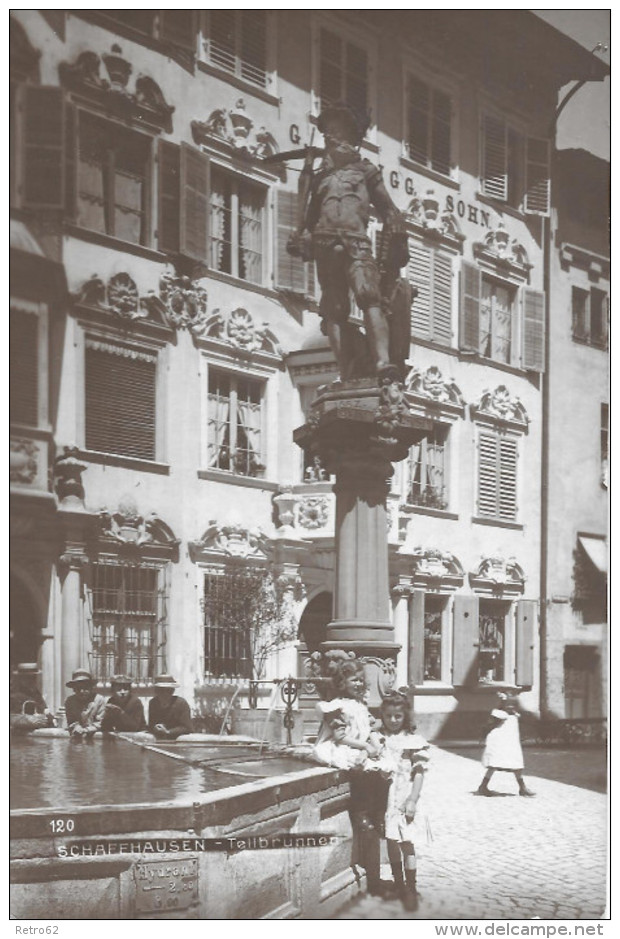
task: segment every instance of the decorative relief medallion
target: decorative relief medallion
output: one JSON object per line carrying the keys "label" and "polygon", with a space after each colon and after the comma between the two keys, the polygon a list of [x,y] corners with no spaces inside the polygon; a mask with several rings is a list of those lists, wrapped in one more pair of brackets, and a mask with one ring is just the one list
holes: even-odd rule
{"label": "decorative relief medallion", "polygon": [[198,145],[216,142],[234,150],[239,156],[261,160],[280,151],[273,136],[262,126],[256,131],[253,121],[247,112],[244,99],[239,98],[232,109],[220,108],[214,109],[205,122],[193,121],[191,125],[193,139]]}
{"label": "decorative relief medallion", "polygon": [[502,266],[515,268],[525,274],[531,267],[526,250],[516,239],[510,240],[510,236],[503,222],[500,220],[495,228],[487,232],[483,242],[477,242],[473,246],[474,257]]}
{"label": "decorative relief medallion", "polygon": [[435,234],[460,241],[464,241],[464,236],[461,232],[457,220],[454,215],[447,212],[440,212],[439,201],[433,189],[429,189],[423,196],[415,194],[406,211],[408,219],[423,228],[427,234],[431,235]]}
{"label": "decorative relief medallion", "polygon": [[35,481],[38,469],[38,458],[39,450],[36,442],[28,438],[16,437],[10,437],[10,483],[30,484]]}
{"label": "decorative relief medallion", "polygon": [[494,391],[488,390],[483,392],[478,404],[474,406],[474,411],[481,414],[486,414],[502,420],[513,421],[527,425],[529,422],[529,418],[522,403],[517,396],[512,396],[505,385],[499,385]]}
{"label": "decorative relief medallion", "polygon": [[424,371],[416,367],[411,368],[406,380],[406,391],[429,399],[439,403],[449,403],[460,407],[464,405],[462,393],[453,379],[445,379],[437,366],[431,366]]}
{"label": "decorative relief medallion", "polygon": [[206,323],[203,335],[207,338],[213,338],[227,343],[244,352],[252,352],[261,351],[276,355],[282,354],[277,339],[264,322],[260,326],[255,323],[253,316],[244,308],[238,308],[226,315],[216,310]]}
{"label": "decorative relief medallion", "polygon": [[499,554],[483,557],[477,569],[469,574],[473,586],[496,588],[510,588],[521,591],[525,584],[525,575],[523,570],[513,557],[507,558]]}
{"label": "decorative relief medallion", "polygon": [[170,547],[176,547],[179,543],[171,529],[153,512],[145,516],[141,515],[134,500],[130,497],[126,497],[119,502],[117,511],[111,512],[104,508],[99,511],[100,536],[126,546],[156,545]]}
{"label": "decorative relief medallion", "polygon": [[323,528],[328,524],[328,503],[327,498],[318,496],[303,497],[299,503],[298,514],[298,523],[300,527],[311,530]]}
{"label": "decorative relief medallion", "polygon": [[190,544],[194,554],[205,551],[238,558],[267,558],[267,541],[266,537],[260,528],[247,529],[239,523],[220,525],[213,520],[199,541]]}
{"label": "decorative relief medallion", "polygon": [[140,300],[137,285],[127,272],[119,272],[111,277],[106,284],[96,273],[92,275],[73,296],[74,304],[90,307],[104,311],[128,322],[145,319],[149,313]]}
{"label": "decorative relief medallion", "polygon": [[459,578],[462,582],[464,574],[463,568],[457,557],[449,552],[433,548],[416,547],[413,552],[414,575],[422,575],[428,579],[434,579]]}

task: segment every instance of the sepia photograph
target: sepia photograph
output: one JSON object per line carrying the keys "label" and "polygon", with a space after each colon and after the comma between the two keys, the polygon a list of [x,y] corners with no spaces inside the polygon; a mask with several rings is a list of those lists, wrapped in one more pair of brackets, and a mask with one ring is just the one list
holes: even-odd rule
{"label": "sepia photograph", "polygon": [[140,938],[159,920],[413,920],[419,936],[603,936],[611,918],[608,798],[609,635],[608,630],[610,183],[610,9],[252,9],[12,9],[9,13],[10,127],[10,899],[11,934],[73,936],[71,921],[125,920]]}

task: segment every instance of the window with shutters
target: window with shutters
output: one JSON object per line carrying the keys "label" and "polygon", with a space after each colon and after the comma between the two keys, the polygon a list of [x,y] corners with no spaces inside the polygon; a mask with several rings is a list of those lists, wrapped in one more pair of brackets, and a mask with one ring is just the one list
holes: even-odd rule
{"label": "window with shutters", "polygon": [[512,362],[511,351],[513,321],[514,289],[483,276],[482,281],[482,292],[480,306],[480,354],[487,358],[500,362],[508,363]]}
{"label": "window with shutters", "polygon": [[481,187],[484,195],[506,203],[529,214],[548,214],[550,205],[550,148],[548,140],[525,135],[511,126],[501,117],[485,113],[482,118],[481,166]]}
{"label": "window with shutters", "polygon": [[440,248],[414,238],[409,238],[408,280],[417,290],[411,309],[413,336],[447,346],[452,345],[453,265],[452,256]]}
{"label": "window with shutters", "polygon": [[408,156],[413,160],[428,168],[444,175],[450,175],[452,163],[451,144],[451,119],[452,103],[449,95],[431,86],[417,77],[409,74],[406,79],[406,144]]}
{"label": "window with shutters", "polygon": [[503,521],[514,522],[517,518],[517,477],[518,443],[516,438],[506,436],[498,431],[480,429],[478,439],[478,478],[477,511],[480,517]]}
{"label": "window with shutters", "polygon": [[448,508],[448,496],[447,449],[448,433],[446,429],[436,427],[433,431],[423,438],[410,449],[407,465],[407,482],[405,503],[443,510]]}
{"label": "window with shutters", "polygon": [[445,607],[446,603],[445,598],[431,594],[427,594],[424,599],[424,681],[442,681],[442,632]]}
{"label": "window with shutters", "polygon": [[85,352],[85,446],[88,450],[154,461],[156,457],[156,409],[157,353],[87,337]]}
{"label": "window with shutters", "polygon": [[128,242],[144,245],[148,243],[148,202],[151,150],[151,142],[149,138],[112,122],[105,121],[86,112],[79,113],[76,223],[87,229],[107,234]]}
{"label": "window with shutters", "polygon": [[211,186],[209,202],[209,221],[210,241],[209,268],[257,284],[263,283],[263,221],[265,194],[262,188],[213,166],[211,173]]}
{"label": "window with shutters", "polygon": [[274,275],[275,285],[279,288],[309,297],[315,297],[316,291],[316,278],[314,261],[306,262],[301,258],[293,256],[287,251],[287,245],[289,238],[297,232],[299,227],[298,210],[298,192],[279,190],[276,195],[276,223],[275,266]]}
{"label": "window with shutters", "polygon": [[608,341],[608,298],[607,293],[597,288],[584,289],[572,286],[572,332],[574,340],[601,348],[606,349]]}
{"label": "window with shutters", "polygon": [[40,317],[36,313],[18,309],[10,309],[9,343],[10,397],[9,405],[10,422],[36,427],[39,423],[39,346]]}
{"label": "window with shutters", "polygon": [[116,10],[80,11],[82,15],[101,23],[127,37],[139,41],[141,37],[158,40],[195,54],[196,48],[197,25],[196,10],[141,10]]}
{"label": "window with shutters", "polygon": [[209,368],[208,379],[207,430],[207,459],[209,468],[239,475],[253,477],[262,476],[264,472],[263,456],[264,424],[263,409],[264,383],[220,370]]}
{"label": "window with shutters", "polygon": [[246,10],[212,10],[205,13],[205,34],[204,49],[207,61],[212,65],[261,88],[267,88],[271,80],[269,61],[269,38],[270,24],[269,11],[248,9]]}
{"label": "window with shutters", "polygon": [[483,684],[497,682],[502,682],[506,679],[505,672],[505,650],[507,603],[481,598],[479,602],[478,627],[479,640],[478,663],[478,681]]}
{"label": "window with shutters", "polygon": [[109,681],[114,674],[125,674],[140,683],[147,684],[166,670],[165,651],[166,647],[167,603],[165,569],[162,565],[145,562],[130,565],[111,558],[92,563],[88,585],[90,646],[89,665],[93,676],[99,681]]}
{"label": "window with shutters", "polygon": [[[335,21],[326,18],[317,20],[314,31],[313,78],[313,114],[318,115],[325,106],[338,102],[346,102],[363,116],[369,113],[372,119],[376,112],[376,48],[372,38],[361,31],[340,30]],[[365,136],[372,140],[376,129],[372,125]]]}

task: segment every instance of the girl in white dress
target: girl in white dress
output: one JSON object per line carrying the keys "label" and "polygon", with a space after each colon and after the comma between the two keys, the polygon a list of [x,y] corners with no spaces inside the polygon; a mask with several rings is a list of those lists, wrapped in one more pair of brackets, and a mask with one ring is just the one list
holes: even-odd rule
{"label": "girl in white dress", "polygon": [[386,749],[394,761],[394,772],[388,798],[385,819],[385,835],[387,842],[388,856],[394,880],[394,889],[401,898],[406,910],[413,911],[418,909],[417,876],[417,861],[415,849],[415,842],[428,835],[428,821],[420,812],[420,797],[429,758],[429,745],[410,723],[410,705],[405,689],[389,693],[383,700],[381,712]]}
{"label": "girl in white dress", "polygon": [[510,772],[514,774],[518,784],[520,796],[531,797],[536,794],[527,787],[523,777],[524,761],[520,738],[518,704],[518,698],[500,693],[498,707],[491,712],[491,725],[486,738],[482,761],[486,773],[476,793],[483,796],[496,796],[497,792],[487,787],[495,772]]}

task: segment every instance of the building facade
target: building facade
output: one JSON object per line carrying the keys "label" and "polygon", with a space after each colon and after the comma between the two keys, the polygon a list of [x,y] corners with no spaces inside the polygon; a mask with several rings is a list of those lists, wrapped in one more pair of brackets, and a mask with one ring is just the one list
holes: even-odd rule
{"label": "building facade", "polygon": [[[245,708],[250,680],[302,675],[331,618],[334,557],[334,497],[326,473],[291,442],[319,386],[336,378],[336,364],[318,325],[316,272],[286,252],[287,238],[296,229],[298,164],[267,163],[264,158],[320,139],[315,123],[322,104],[343,99],[373,115],[361,154],[382,167],[388,191],[407,219],[411,259],[406,274],[418,291],[412,307],[407,400],[434,427],[395,469],[389,500],[389,553],[398,682],[415,684],[419,725],[432,736],[476,732],[496,690],[518,683],[526,707],[537,712],[541,693],[539,630],[546,310],[545,263],[550,206],[551,128],[559,88],[571,79],[602,79],[605,66],[531,14],[478,12],[146,11],[16,11],[11,21],[12,177],[11,411],[12,657],[40,663],[47,702],[59,709],[71,670],[87,663],[105,691],[114,672],[128,672],[147,696],[155,673],[171,670],[192,702],[206,686],[236,685]],[[587,536],[602,529],[585,512],[578,531]]]}

